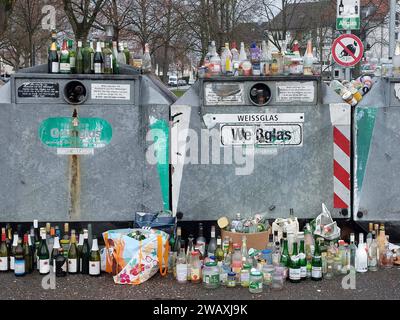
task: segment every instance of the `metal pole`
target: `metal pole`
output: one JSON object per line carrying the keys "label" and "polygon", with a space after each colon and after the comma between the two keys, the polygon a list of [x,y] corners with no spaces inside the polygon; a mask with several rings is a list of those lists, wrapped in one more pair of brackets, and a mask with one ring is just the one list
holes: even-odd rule
{"label": "metal pole", "polygon": [[[345,70],[345,80],[350,81],[351,81],[351,68],[349,67],[348,66]],[[347,30],[346,33],[347,34],[352,34],[351,30]]]}
{"label": "metal pole", "polygon": [[397,1],[395,0],[390,0],[390,10],[389,29],[389,59],[393,58],[395,51],[395,44],[396,40],[395,37],[396,17],[396,9]]}

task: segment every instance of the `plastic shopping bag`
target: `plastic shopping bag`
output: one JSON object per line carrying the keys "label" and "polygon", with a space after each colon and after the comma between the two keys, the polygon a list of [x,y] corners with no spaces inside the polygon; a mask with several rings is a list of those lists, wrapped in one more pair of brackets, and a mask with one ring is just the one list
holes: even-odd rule
{"label": "plastic shopping bag", "polygon": [[341,231],[336,222],[334,222],[332,218],[330,213],[325,204],[322,204],[322,212],[316,219],[311,222],[311,225],[314,235],[321,237],[327,240],[334,240],[340,238]]}
{"label": "plastic shopping bag", "polygon": [[272,233],[274,234],[276,230],[278,233],[278,239],[274,240],[276,241],[280,241],[280,240],[283,236],[283,231],[287,232],[287,234],[293,234],[297,236],[297,235],[299,231],[299,223],[297,217],[292,217],[287,219],[279,218],[274,221],[272,225]]}
{"label": "plastic shopping bag", "polygon": [[[105,271],[112,274],[116,284],[130,284],[137,285],[146,281],[156,274],[159,269],[162,275],[166,275],[168,263],[169,245],[168,243],[169,235],[162,231],[153,229],[149,230],[139,229],[123,229],[119,230],[113,230],[102,233],[106,247],[106,264]],[[137,231],[145,239],[139,240],[132,237]]]}

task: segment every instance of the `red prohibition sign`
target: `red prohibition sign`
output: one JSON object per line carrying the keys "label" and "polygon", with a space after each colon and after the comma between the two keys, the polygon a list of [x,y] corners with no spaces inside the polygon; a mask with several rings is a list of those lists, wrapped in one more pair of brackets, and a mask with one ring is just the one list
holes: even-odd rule
{"label": "red prohibition sign", "polygon": [[[364,51],[364,47],[362,41],[356,36],[352,34],[343,34],[335,40],[332,46],[332,55],[336,63],[344,67],[350,67],[354,66],[359,63],[362,59]],[[354,45],[356,42],[357,46]],[[347,59],[350,58],[350,61]]]}

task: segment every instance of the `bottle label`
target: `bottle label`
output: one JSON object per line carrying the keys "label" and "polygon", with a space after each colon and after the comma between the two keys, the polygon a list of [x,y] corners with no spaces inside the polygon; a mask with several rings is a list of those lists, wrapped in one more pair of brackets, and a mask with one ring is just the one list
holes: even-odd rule
{"label": "bottle label", "polygon": [[306,278],[307,274],[307,268],[306,266],[302,266],[300,269],[300,277],[302,278]]}
{"label": "bottle label", "polygon": [[99,275],[100,273],[100,261],[90,261],[89,266],[89,275]]}
{"label": "bottle label", "polygon": [[206,284],[219,284],[220,281],[219,274],[208,274],[204,276],[203,281]]}
{"label": "bottle label", "polygon": [[289,279],[294,280],[300,280],[301,278],[301,270],[300,268],[296,269],[290,268],[289,271]]}
{"label": "bottle label", "polygon": [[68,271],[72,273],[75,273],[79,270],[77,269],[78,263],[77,259],[68,259]]}
{"label": "bottle label", "polygon": [[70,72],[71,68],[71,67],[70,63],[60,63],[60,72]]}
{"label": "bottle label", "polygon": [[57,62],[52,62],[52,73],[58,73],[59,71],[59,63]]}
{"label": "bottle label", "polygon": [[74,57],[70,57],[70,66],[71,68],[75,68],[76,66],[76,58]]}
{"label": "bottle label", "polygon": [[198,268],[193,268],[192,266],[191,271],[191,280],[194,281],[198,281],[200,278],[200,269]]}
{"label": "bottle label", "polygon": [[113,56],[111,55],[106,55],[104,61],[104,67],[107,69],[111,69],[112,71],[113,67]]}
{"label": "bottle label", "polygon": [[42,274],[46,274],[50,272],[50,266],[49,259],[39,259],[39,272]]}
{"label": "bottle label", "polygon": [[25,272],[25,260],[23,259],[15,259],[15,268],[14,270],[16,275],[23,275]]}
{"label": "bottle label", "polygon": [[141,69],[139,68],[142,68],[142,63],[143,65],[142,59],[133,59],[132,61],[133,67]]}
{"label": "bottle label", "polygon": [[220,272],[220,280],[221,284],[225,284],[227,283],[227,279],[228,275],[226,272],[222,272],[221,274]]}
{"label": "bottle label", "polygon": [[312,278],[322,278],[322,267],[314,267],[313,265],[312,269],[312,273],[311,274]]}
{"label": "bottle label", "polygon": [[10,270],[14,270],[15,268],[15,262],[14,264],[15,260],[14,256],[11,256],[10,259]]}
{"label": "bottle label", "polygon": [[94,73],[99,74],[103,73],[102,72],[102,64],[100,63],[95,63],[94,66]]}
{"label": "bottle label", "polygon": [[176,269],[177,281],[182,282],[188,281],[187,280],[188,267],[187,264],[177,264]]}
{"label": "bottle label", "polygon": [[241,275],[240,280],[243,284],[244,281],[245,283],[249,282],[250,276],[248,272],[242,272]]}
{"label": "bottle label", "polygon": [[7,271],[8,269],[8,257],[0,257],[0,271]]}

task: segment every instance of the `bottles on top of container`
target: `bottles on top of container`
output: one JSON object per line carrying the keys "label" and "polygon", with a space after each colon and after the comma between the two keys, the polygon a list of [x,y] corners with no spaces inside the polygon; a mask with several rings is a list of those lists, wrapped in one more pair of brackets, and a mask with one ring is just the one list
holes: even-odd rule
{"label": "bottles on top of container", "polygon": [[208,51],[205,57],[203,67],[199,68],[199,77],[232,76],[236,77],[241,76],[257,76],[298,75],[313,75],[320,74],[320,70],[314,67],[318,61],[315,51],[312,46],[312,40],[308,41],[304,57],[301,57],[299,43],[295,40],[292,51],[287,49],[287,43],[283,42],[281,50],[272,51],[267,41],[264,40],[259,44],[253,41],[247,51],[244,42],[240,42],[240,49],[238,52],[236,42],[233,42],[230,50],[230,44],[226,42],[219,55],[217,51],[215,41],[210,42]]}
{"label": "bottles on top of container", "polygon": [[369,76],[362,76],[352,81],[345,81],[347,80],[341,82],[337,80],[331,81],[330,86],[337,94],[341,96],[344,101],[354,107],[356,106],[371,89],[373,85],[373,79]]}

